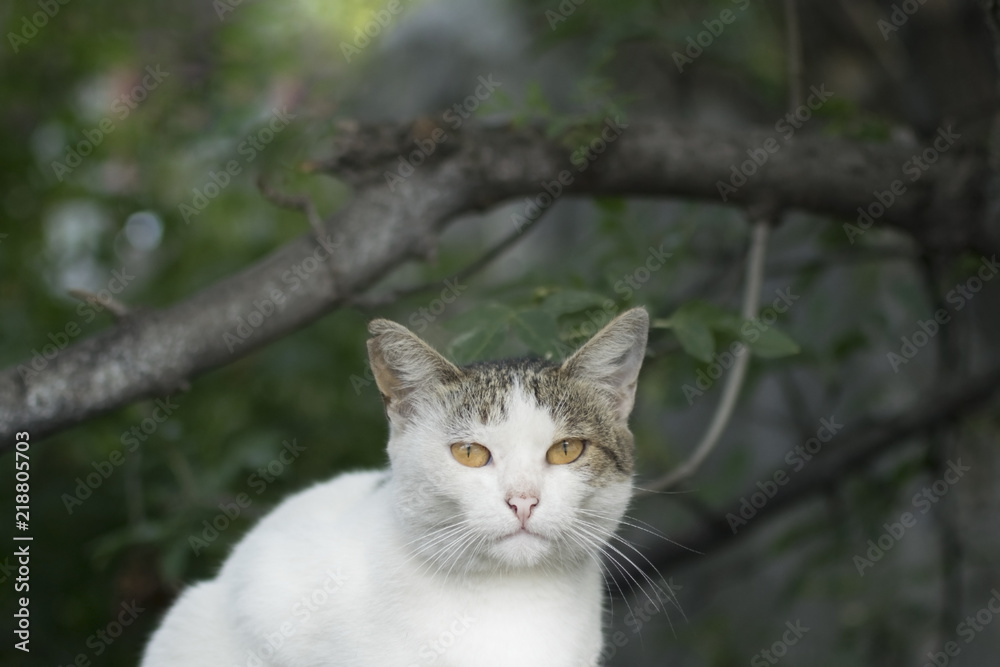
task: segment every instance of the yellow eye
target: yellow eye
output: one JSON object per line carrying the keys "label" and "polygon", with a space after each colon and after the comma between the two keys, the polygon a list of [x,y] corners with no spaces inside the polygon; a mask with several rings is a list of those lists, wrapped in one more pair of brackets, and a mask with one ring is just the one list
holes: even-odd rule
{"label": "yellow eye", "polygon": [[559,441],[553,444],[547,451],[546,458],[549,463],[558,465],[571,463],[579,458],[582,454],[585,448],[585,442],[578,438],[570,438]]}
{"label": "yellow eye", "polygon": [[451,445],[451,451],[455,459],[463,465],[475,468],[481,467],[489,463],[491,456],[490,451],[485,447],[477,443],[459,442]]}

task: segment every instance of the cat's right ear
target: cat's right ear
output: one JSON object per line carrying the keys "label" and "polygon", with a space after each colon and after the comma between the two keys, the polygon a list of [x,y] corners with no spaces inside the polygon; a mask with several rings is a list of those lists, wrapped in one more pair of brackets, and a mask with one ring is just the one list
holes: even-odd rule
{"label": "cat's right ear", "polygon": [[411,415],[420,392],[432,384],[458,380],[463,372],[410,331],[401,325],[385,319],[375,319],[369,325],[369,331],[373,336],[367,343],[371,368],[390,419],[395,415],[405,419]]}
{"label": "cat's right ear", "polygon": [[563,364],[562,371],[602,386],[611,392],[615,399],[614,406],[618,419],[625,423],[633,407],[638,376],[645,354],[649,325],[649,317],[645,309],[640,307],[631,309],[618,316],[602,329]]}

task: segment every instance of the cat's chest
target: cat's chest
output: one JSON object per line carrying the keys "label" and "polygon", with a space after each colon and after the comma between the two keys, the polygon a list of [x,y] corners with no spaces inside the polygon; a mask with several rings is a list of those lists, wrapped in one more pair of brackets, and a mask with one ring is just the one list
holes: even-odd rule
{"label": "cat's chest", "polygon": [[498,667],[502,665],[587,667],[601,647],[601,596],[594,593],[596,582],[587,581],[592,573],[582,573],[575,581],[567,576],[492,577],[487,580],[436,582],[410,582],[393,595],[394,616],[399,620],[399,649],[404,660],[397,663],[411,667],[426,665]]}

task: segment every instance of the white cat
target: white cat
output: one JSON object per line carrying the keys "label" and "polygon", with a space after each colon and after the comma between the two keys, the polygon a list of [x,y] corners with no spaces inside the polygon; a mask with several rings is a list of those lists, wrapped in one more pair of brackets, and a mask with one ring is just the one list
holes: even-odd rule
{"label": "white cat", "polygon": [[649,316],[638,307],[617,317],[561,366],[538,360],[490,362],[457,368],[402,326],[382,319],[370,323],[369,358],[390,422],[389,471],[346,474],[287,499],[242,539],[215,579],[188,588],[167,615],[144,653],[143,667],[356,667],[590,667],[600,664],[605,583],[601,571],[601,549],[612,538],[631,496],[633,441],[627,426],[646,343]]}

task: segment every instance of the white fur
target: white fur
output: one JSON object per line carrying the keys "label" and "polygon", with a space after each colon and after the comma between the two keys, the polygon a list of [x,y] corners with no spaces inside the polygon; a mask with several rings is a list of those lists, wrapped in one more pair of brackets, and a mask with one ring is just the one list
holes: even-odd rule
{"label": "white fur", "polygon": [[[630,480],[592,486],[578,467],[547,464],[544,453],[553,442],[575,434],[560,433],[547,411],[519,389],[513,394],[504,423],[465,425],[445,424],[443,415],[424,415],[405,428],[393,427],[388,447],[392,471],[347,474],[287,499],[244,538],[214,580],[189,588],[170,611],[145,652],[142,667],[252,667],[263,666],[414,667],[432,664],[445,667],[591,667],[598,664],[602,643],[603,582],[599,562],[599,539],[610,540],[631,494]],[[492,451],[493,461],[480,469],[462,466],[450,455],[450,442],[476,441]],[[505,498],[524,491],[540,499],[524,530]]]}

